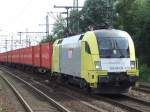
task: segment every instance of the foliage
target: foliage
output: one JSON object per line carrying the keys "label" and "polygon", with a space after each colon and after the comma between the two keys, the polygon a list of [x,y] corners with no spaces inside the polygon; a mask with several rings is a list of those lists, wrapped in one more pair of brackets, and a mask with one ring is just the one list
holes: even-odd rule
{"label": "foliage", "polygon": [[[80,15],[77,11],[78,10],[73,10],[70,12],[69,23],[69,27],[71,31],[72,34],[77,34],[78,30],[78,23]],[[80,29],[79,28],[79,30],[80,30]]]}
{"label": "foliage", "polygon": [[150,83],[150,67],[149,69],[150,63],[150,53],[149,55],[150,49],[149,50],[150,40],[150,32],[149,34],[150,28],[150,11],[149,13],[150,7],[150,1],[148,0],[118,0],[118,4],[116,6],[116,12],[118,15],[119,16],[115,18],[115,27],[126,31],[130,33],[130,34],[134,40],[135,45],[136,49],[137,57],[139,58],[140,64],[141,65],[139,69],[140,69],[140,79],[145,81],[149,81]]}
{"label": "foliage", "polygon": [[83,8],[80,13],[80,14],[82,18],[80,21],[80,27],[82,30],[83,31],[89,30],[88,29],[89,26],[96,27],[101,25],[107,22],[109,22],[109,19],[112,19],[108,17],[111,17],[112,16],[110,12],[108,12],[107,7],[108,7],[112,8],[111,7],[110,5],[109,7],[106,1],[108,0],[103,1],[105,0],[86,0]]}
{"label": "foliage", "polygon": [[135,30],[136,34],[135,37],[136,37],[135,39],[136,41],[135,40],[136,44],[135,42],[136,46],[138,55],[141,60],[142,63],[146,63],[146,64],[150,65],[150,53],[149,55],[150,49],[149,50],[150,40],[150,32],[149,34],[150,30],[150,11],[149,13],[150,7],[150,0],[148,3],[148,0],[141,5],[143,6],[140,6],[139,10],[136,12],[137,14],[135,18],[134,19],[135,23],[134,24],[136,29]]}
{"label": "foliage", "polygon": [[149,67],[145,64],[144,64],[140,66],[140,77],[139,75],[140,80],[141,80],[145,81],[150,82],[150,74],[149,76],[150,72],[150,67]]}
{"label": "foliage", "polygon": [[118,0],[118,4],[116,6],[116,12],[118,15],[117,19],[116,17],[115,20],[115,27],[121,29],[125,30],[125,31],[129,32],[129,34],[133,37],[135,44],[137,55],[138,56],[141,63],[145,63],[149,65],[150,65],[150,57],[149,53],[150,51],[149,47],[150,41],[150,32],[149,34],[150,28],[150,12],[149,14],[150,6],[150,1],[148,0]]}
{"label": "foliage", "polygon": [[55,23],[54,24],[53,31],[52,29],[53,35],[52,33],[53,37],[54,38],[58,38],[56,39],[63,38],[64,38],[65,34],[66,25],[65,20],[61,15],[58,15]]}
{"label": "foliage", "polygon": [[52,43],[57,39],[64,38],[66,35],[65,36],[66,32],[66,23],[64,18],[60,15],[58,15],[56,20],[54,24],[54,26],[52,30],[52,34],[49,35],[49,36],[42,40],[41,41],[40,43],[52,42]]}
{"label": "foliage", "polygon": [[[72,32],[75,33],[77,33],[78,32],[78,26],[79,27],[79,33],[80,32],[84,32],[91,29],[89,28],[91,27],[96,28],[107,23],[111,24],[111,19],[113,18],[113,14],[111,10],[113,9],[114,4],[107,4],[111,1],[109,0],[86,0],[83,7],[81,11],[77,12],[76,10],[71,11],[70,14],[69,23],[69,27],[70,27]],[[76,21],[79,21],[79,26],[78,25],[78,22]],[[115,1],[117,0],[113,0]]]}
{"label": "foliage", "polygon": [[54,41],[52,37],[52,35],[50,35],[44,39],[39,43],[42,43],[53,42]]}
{"label": "foliage", "polygon": [[[104,22],[108,22],[109,17],[113,15],[108,14],[108,10],[107,12],[106,8],[108,5],[106,1],[110,1],[108,0],[86,0],[84,4],[83,9],[81,11],[77,12],[77,10],[75,10],[71,11],[68,20],[69,18],[69,29],[66,28],[66,23],[64,18],[60,15],[58,16],[56,21],[54,25],[52,37],[53,35],[53,38],[63,38],[67,36],[68,35],[73,34],[73,35],[78,33],[78,29],[79,27],[79,32],[84,32],[88,30],[89,30],[89,26],[95,27],[100,25],[104,23]],[[79,25],[78,27],[78,22],[76,21],[79,21]],[[70,32],[69,33],[69,34],[66,33]]]}
{"label": "foliage", "polygon": [[136,7],[135,4],[136,6],[135,1],[137,0],[118,0],[118,1],[116,5],[115,12],[117,13],[117,17],[115,21],[115,27],[120,28],[118,29],[127,30],[125,29],[129,30],[133,30],[132,29],[133,24],[130,24],[133,22],[134,14],[135,14],[134,11],[135,10],[134,7]]}

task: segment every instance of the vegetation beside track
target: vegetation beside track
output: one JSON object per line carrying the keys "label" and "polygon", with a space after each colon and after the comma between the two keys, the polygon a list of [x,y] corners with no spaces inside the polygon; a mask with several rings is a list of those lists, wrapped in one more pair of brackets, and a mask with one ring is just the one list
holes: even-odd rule
{"label": "vegetation beside track", "polygon": [[140,80],[144,81],[149,82],[150,82],[150,67],[145,64],[144,64],[140,66],[140,78],[139,76]]}

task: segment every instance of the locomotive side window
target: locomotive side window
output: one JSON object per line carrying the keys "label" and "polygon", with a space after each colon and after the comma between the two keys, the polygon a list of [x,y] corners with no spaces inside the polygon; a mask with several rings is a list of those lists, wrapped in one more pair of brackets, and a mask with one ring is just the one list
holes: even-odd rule
{"label": "locomotive side window", "polygon": [[82,34],[79,39],[80,40],[82,40],[84,35]]}
{"label": "locomotive side window", "polygon": [[91,51],[88,43],[86,41],[85,44],[85,51],[89,54],[91,54]]}
{"label": "locomotive side window", "polygon": [[57,44],[61,44],[63,40],[59,40]]}

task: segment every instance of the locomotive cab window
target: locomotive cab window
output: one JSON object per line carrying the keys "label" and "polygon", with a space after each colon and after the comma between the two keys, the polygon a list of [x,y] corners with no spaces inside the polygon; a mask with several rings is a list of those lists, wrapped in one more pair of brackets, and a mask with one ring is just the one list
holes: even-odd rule
{"label": "locomotive cab window", "polygon": [[127,58],[129,57],[128,42],[127,38],[121,37],[101,37],[103,38],[98,38],[99,50],[101,53],[101,57],[106,58]]}
{"label": "locomotive cab window", "polygon": [[100,54],[100,57],[103,58],[128,58],[129,56],[129,45],[127,37],[119,36],[115,35],[117,36],[111,36],[113,35],[107,36],[105,38],[105,36],[101,34],[101,35],[97,33],[96,36],[99,50]]}

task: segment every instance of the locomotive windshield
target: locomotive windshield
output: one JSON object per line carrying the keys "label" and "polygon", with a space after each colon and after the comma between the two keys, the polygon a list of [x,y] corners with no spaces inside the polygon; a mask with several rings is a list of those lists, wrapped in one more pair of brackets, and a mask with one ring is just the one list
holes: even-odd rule
{"label": "locomotive windshield", "polygon": [[127,49],[128,47],[128,42],[126,38],[113,37],[112,39],[111,37],[105,38],[104,37],[99,39],[98,40],[98,41],[100,45],[100,49]]}
{"label": "locomotive windshield", "polygon": [[97,38],[99,49],[100,54],[101,58],[127,58],[129,56],[128,47],[128,42],[127,38],[121,37],[100,37],[102,38]]}
{"label": "locomotive windshield", "polygon": [[129,55],[128,50],[128,40],[126,38],[120,37],[103,37],[101,38],[97,38],[99,49],[101,59],[102,58],[127,58],[129,56],[128,53]]}

